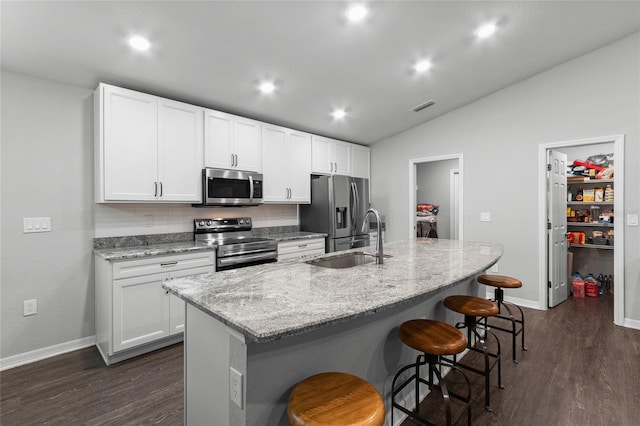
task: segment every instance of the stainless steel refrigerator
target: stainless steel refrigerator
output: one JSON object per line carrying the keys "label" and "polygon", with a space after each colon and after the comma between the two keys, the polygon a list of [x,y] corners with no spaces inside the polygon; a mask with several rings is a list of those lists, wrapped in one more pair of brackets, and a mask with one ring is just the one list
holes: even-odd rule
{"label": "stainless steel refrigerator", "polygon": [[311,175],[311,205],[300,205],[300,231],[320,232],[328,234],[326,241],[326,252],[332,252],[369,246],[369,239],[368,228],[363,234],[361,230],[365,213],[369,207],[369,184],[368,179],[356,178],[340,175],[327,176],[321,175]]}

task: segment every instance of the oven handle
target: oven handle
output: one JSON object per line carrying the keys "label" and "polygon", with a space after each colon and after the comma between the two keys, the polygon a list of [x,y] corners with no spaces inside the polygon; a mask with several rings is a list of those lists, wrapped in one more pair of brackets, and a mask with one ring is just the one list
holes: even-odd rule
{"label": "oven handle", "polygon": [[231,256],[226,258],[219,258],[217,263],[219,267],[240,264],[262,260],[266,260],[277,259],[277,251],[270,251],[270,252],[246,255],[235,256]]}

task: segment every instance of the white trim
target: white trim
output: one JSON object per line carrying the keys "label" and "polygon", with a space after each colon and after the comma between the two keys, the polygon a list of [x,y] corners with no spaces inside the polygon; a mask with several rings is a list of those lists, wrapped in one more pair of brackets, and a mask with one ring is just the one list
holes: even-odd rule
{"label": "white trim", "polygon": [[626,327],[640,330],[640,320],[631,319],[629,318],[625,318],[623,323],[622,326]]}
{"label": "white trim", "polygon": [[456,159],[458,160],[458,164],[460,191],[459,209],[460,213],[459,232],[459,239],[464,241],[464,236],[463,232],[464,226],[463,214],[464,210],[464,178],[463,153],[453,154],[430,157],[418,158],[409,160],[409,223],[414,225],[409,231],[409,240],[413,240],[417,237],[415,229],[416,219],[415,211],[416,207],[416,190],[417,180],[416,176],[417,164],[431,162]]}
{"label": "white trim", "polygon": [[456,235],[460,230],[460,223],[462,222],[461,215],[461,210],[457,208],[458,204],[461,200],[461,198],[458,194],[461,189],[460,177],[460,173],[459,169],[450,169],[450,206],[455,199],[455,208],[450,208],[450,239],[454,239],[461,240],[461,237]]}
{"label": "white trim", "polygon": [[[513,304],[523,307],[539,310],[541,310],[538,301],[531,300],[511,297],[504,295],[504,301]],[[492,287],[487,286],[486,294],[485,299],[493,299],[495,295]]]}
{"label": "white trim", "polygon": [[538,151],[538,167],[539,173],[538,198],[539,262],[539,308],[546,311],[548,304],[548,295],[546,279],[547,270],[546,251],[547,190],[546,173],[547,149],[607,143],[614,143],[615,176],[615,191],[617,195],[614,200],[615,247],[614,254],[614,324],[626,326],[627,320],[624,316],[625,283],[624,266],[624,236],[625,232],[624,219],[624,134],[550,143],[540,144]]}
{"label": "white trim", "polygon": [[96,345],[96,336],[90,336],[79,339],[51,346],[7,357],[0,359],[0,371],[31,363],[62,354]]}

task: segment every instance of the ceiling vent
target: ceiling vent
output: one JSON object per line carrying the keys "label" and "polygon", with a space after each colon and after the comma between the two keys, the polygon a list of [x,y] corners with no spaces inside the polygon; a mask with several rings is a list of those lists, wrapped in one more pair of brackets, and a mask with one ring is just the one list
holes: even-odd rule
{"label": "ceiling vent", "polygon": [[435,105],[435,101],[432,99],[429,100],[416,106],[412,108],[412,111],[417,112],[429,107]]}

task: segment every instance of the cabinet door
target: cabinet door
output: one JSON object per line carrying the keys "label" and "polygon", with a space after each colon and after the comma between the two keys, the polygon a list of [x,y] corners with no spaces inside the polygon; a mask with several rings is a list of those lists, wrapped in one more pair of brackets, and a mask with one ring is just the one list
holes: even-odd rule
{"label": "cabinet door", "polygon": [[357,145],[351,145],[352,153],[352,175],[355,177],[370,179],[370,148]]}
{"label": "cabinet door", "polygon": [[289,185],[290,191],[290,201],[296,203],[311,203],[311,186],[310,182],[311,168],[311,135],[302,132],[290,131],[288,142],[288,168],[290,175],[290,181]]}
{"label": "cabinet door", "polygon": [[202,198],[201,187],[201,171],[203,167],[203,112],[201,108],[186,104],[168,100],[159,100],[158,154],[158,174],[159,188],[158,199],[165,201],[188,202],[201,202]]}
{"label": "cabinet door", "polygon": [[351,144],[344,142],[334,141],[332,145],[332,159],[334,166],[334,174],[337,174],[350,176],[352,175],[351,164]]}
{"label": "cabinet door", "polygon": [[204,131],[205,139],[204,143],[205,147],[205,167],[222,168],[232,168],[233,126],[233,115],[213,110],[205,110],[205,127]]}
{"label": "cabinet door", "polygon": [[312,138],[312,172],[319,174],[331,174],[333,171],[333,165],[331,159],[331,152],[332,140],[321,136],[313,135]]}
{"label": "cabinet door", "polygon": [[102,100],[104,104],[103,128],[104,148],[104,201],[155,201],[157,172],[157,126],[158,122],[157,97],[111,86],[105,86]]}
{"label": "cabinet door", "polygon": [[262,162],[261,133],[260,122],[240,117],[234,117],[234,144],[235,164],[234,169],[261,172],[262,170]]}
{"label": "cabinet door", "polygon": [[169,274],[155,274],[119,280],[114,281],[113,294],[113,350],[118,351],[131,348],[142,344],[151,342],[169,335],[169,314],[170,304],[169,299],[161,286],[163,280],[168,279]]}
{"label": "cabinet door", "polygon": [[263,188],[263,200],[266,202],[288,202],[288,192],[290,176],[290,171],[288,165],[287,140],[287,129],[282,127],[262,124],[263,168],[264,181]]}
{"label": "cabinet door", "polygon": [[[185,302],[173,294],[169,294],[170,304],[170,334],[175,334],[184,332],[185,316]],[[171,279],[194,275],[203,275],[215,272],[214,271],[214,266],[203,267],[174,272],[170,274]]]}

